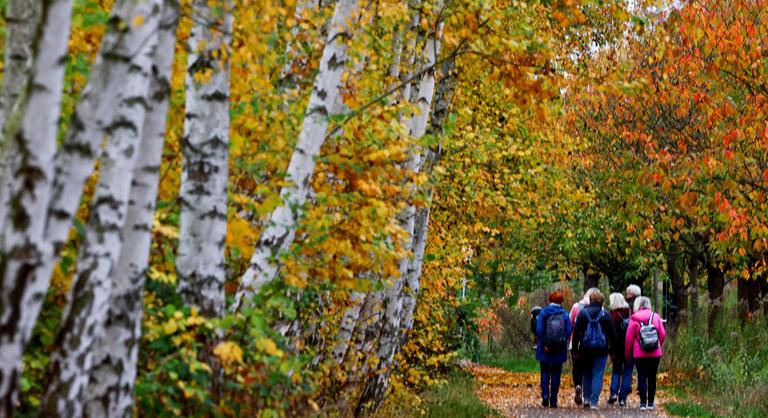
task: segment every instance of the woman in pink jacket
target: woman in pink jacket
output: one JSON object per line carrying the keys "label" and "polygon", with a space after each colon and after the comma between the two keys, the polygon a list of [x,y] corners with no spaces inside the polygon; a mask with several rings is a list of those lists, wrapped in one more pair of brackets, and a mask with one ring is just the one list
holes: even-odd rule
{"label": "woman in pink jacket", "polygon": [[654,410],[654,401],[656,389],[657,372],[662,354],[662,348],[666,338],[666,333],[662,319],[658,314],[652,311],[650,298],[640,296],[636,298],[634,305],[635,312],[631,317],[625,340],[625,356],[627,360],[634,359],[638,373],[638,387],[640,394],[641,411]]}

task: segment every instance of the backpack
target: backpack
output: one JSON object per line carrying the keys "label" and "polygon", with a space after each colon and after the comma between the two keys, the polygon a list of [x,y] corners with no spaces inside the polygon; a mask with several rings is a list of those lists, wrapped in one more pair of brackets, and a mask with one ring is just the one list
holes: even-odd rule
{"label": "backpack", "polygon": [[551,314],[546,317],[543,340],[545,351],[550,352],[554,352],[562,350],[564,348],[567,341],[566,336],[566,328],[565,319],[563,318],[563,314]]}
{"label": "backpack", "polygon": [[631,315],[631,314],[625,318],[625,317],[620,314],[621,320],[622,318],[620,325],[620,330],[622,335],[626,335],[629,326]]}
{"label": "backpack", "polygon": [[652,322],[654,314],[653,311],[646,325],[641,323],[641,326],[639,332],[639,343],[641,350],[647,352],[651,352],[659,348],[659,341],[658,330]]}
{"label": "backpack", "polygon": [[601,326],[600,326],[599,321],[602,317],[604,312],[601,310],[593,320],[588,310],[584,310],[584,312],[589,321],[586,331],[582,338],[580,349],[593,350],[601,350],[607,347],[606,337]]}

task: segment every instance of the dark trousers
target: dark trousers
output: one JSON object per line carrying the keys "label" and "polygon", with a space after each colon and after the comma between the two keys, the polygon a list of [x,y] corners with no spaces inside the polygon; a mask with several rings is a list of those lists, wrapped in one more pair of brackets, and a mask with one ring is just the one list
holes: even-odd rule
{"label": "dark trousers", "polygon": [[638,373],[638,388],[640,396],[640,401],[641,405],[653,405],[655,396],[657,379],[657,373],[660,361],[660,358],[639,358],[635,360]]}
{"label": "dark trousers", "polygon": [[550,405],[555,406],[557,405],[557,399],[560,385],[562,369],[562,363],[552,363],[540,362],[541,374],[541,391],[542,399],[550,399]]}
{"label": "dark trousers", "polygon": [[574,386],[578,386],[582,383],[584,371],[583,362],[583,354],[575,353],[571,350],[572,370],[572,375]]}

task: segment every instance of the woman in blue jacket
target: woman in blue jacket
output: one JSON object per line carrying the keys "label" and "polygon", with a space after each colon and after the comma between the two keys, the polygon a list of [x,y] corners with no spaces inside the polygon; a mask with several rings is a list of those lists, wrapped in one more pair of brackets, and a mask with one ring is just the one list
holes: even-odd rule
{"label": "woman in blue jacket", "polygon": [[541,389],[542,403],[544,407],[556,408],[563,363],[567,360],[567,345],[572,329],[569,317],[561,306],[564,298],[563,294],[560,290],[552,292],[549,296],[550,304],[538,314],[536,331],[539,343],[537,347],[536,358],[540,363],[541,371]]}

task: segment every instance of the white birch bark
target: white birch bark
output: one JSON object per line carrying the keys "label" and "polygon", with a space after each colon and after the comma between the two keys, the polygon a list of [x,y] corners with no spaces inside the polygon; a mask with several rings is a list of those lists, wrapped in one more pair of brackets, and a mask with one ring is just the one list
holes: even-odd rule
{"label": "white birch bark", "polygon": [[147,97],[151,76],[152,60],[157,44],[157,31],[162,8],[161,0],[135,2],[131,15],[143,17],[143,23],[137,26],[134,18],[129,19],[123,33],[128,36],[140,39],[139,47],[131,56],[127,73],[121,81],[117,103],[112,119],[106,128],[109,139],[99,159],[100,173],[88,219],[75,273],[49,365],[45,393],[41,405],[41,414],[52,417],[80,417],[83,413],[92,362],[92,347],[107,311],[112,284],[110,280],[122,247],[122,234],[131,186],[133,171],[139,152],[148,102]]}
{"label": "white birch bark", "polygon": [[11,415],[15,406],[22,364],[22,354],[31,334],[48,286],[48,280],[39,280],[31,272],[52,255],[51,247],[44,241],[44,230],[52,177],[52,163],[56,148],[56,136],[64,73],[64,60],[69,36],[72,0],[53,0],[43,5],[34,43],[32,70],[22,97],[9,115],[11,120],[8,132],[14,143],[14,158],[9,160],[12,175],[6,191],[13,208],[8,215],[9,220],[1,231],[2,252],[0,256],[0,365],[0,417]]}
{"label": "white birch bark", "polygon": [[[410,264],[410,255],[413,249],[416,208],[411,202],[398,216],[399,225],[406,231],[406,238],[402,246],[409,255],[400,260],[399,265],[400,276],[393,285],[386,292],[384,299],[385,311],[377,355],[379,362],[377,373],[367,384],[360,404],[371,402],[370,408],[375,411],[379,408],[387,392],[389,379],[394,366],[394,357],[399,347],[401,322],[403,317],[404,298],[402,294]],[[420,70],[421,75],[416,95],[417,113],[412,116],[408,124],[411,135],[414,139],[419,139],[424,135],[429,111],[434,94],[435,80],[435,67],[439,54],[442,23],[439,23],[437,29],[427,41],[425,46],[423,66]],[[405,171],[419,173],[421,154],[418,149],[410,149]]]}
{"label": "white birch bark", "polygon": [[291,88],[295,88],[298,82],[298,72],[294,70],[294,66],[302,65],[301,60],[300,48],[297,47],[297,38],[300,33],[300,24],[304,19],[304,15],[310,10],[315,8],[319,9],[321,6],[321,0],[298,0],[295,7],[294,16],[296,23],[290,30],[291,37],[287,43],[286,48],[286,61],[281,69],[278,81],[279,91],[281,92]]}
{"label": "white birch bark", "polygon": [[[40,17],[41,4],[36,0],[8,0],[6,7],[6,38],[4,64],[3,88],[0,97],[0,127],[5,126],[6,117],[11,111],[30,74],[34,52],[32,43]],[[9,159],[10,155],[17,155],[11,142],[3,135],[0,144],[0,232],[4,227],[8,214],[9,194],[11,172]]]}
{"label": "white birch bark", "polygon": [[[224,289],[225,275],[224,244],[226,239],[228,162],[229,152],[229,87],[230,67],[229,54],[233,21],[232,12],[233,5],[229,2],[223,2],[216,6],[209,6],[208,0],[196,0],[193,5],[199,18],[190,33],[186,80],[186,112],[182,150],[184,158],[180,194],[181,208],[179,245],[176,267],[178,282],[178,290],[186,304],[199,308],[202,314],[209,317],[219,316],[223,312],[225,301]],[[198,77],[206,73],[211,74],[207,80],[198,81]]]}
{"label": "white birch bark", "polygon": [[5,116],[9,114],[26,82],[32,67],[33,55],[33,41],[40,16],[41,2],[34,0],[8,0],[6,7],[6,39],[4,59],[4,73],[2,94],[0,98],[0,125],[5,125]]}
{"label": "white birch bark", "polygon": [[287,180],[292,184],[282,188],[280,193],[283,203],[270,214],[268,226],[263,231],[250,262],[250,266],[242,278],[233,309],[237,310],[246,298],[258,291],[260,287],[274,280],[278,272],[280,254],[287,251],[294,239],[301,209],[306,200],[315,166],[315,160],[325,140],[333,105],[340,93],[341,78],[345,68],[347,59],[347,48],[346,39],[353,36],[350,23],[358,11],[358,0],[338,0],[330,26],[328,39],[322,55],[319,71],[316,78],[296,148],[291,158],[287,171]]}
{"label": "white birch bark", "polygon": [[[428,185],[426,206],[416,209],[416,217],[414,233],[413,256],[405,278],[406,292],[403,296],[404,300],[404,308],[403,330],[407,331],[413,329],[413,320],[418,294],[429,225],[430,207],[432,201],[433,187]],[[438,137],[442,135],[444,125],[454,93],[457,79],[454,70],[455,59],[449,58],[440,67],[440,76],[434,96],[434,103],[430,114],[428,132]],[[440,145],[437,150],[430,149],[426,150],[422,159],[422,168],[427,175],[431,176],[432,167],[438,158]]]}
{"label": "white birch bark", "polygon": [[339,332],[336,339],[336,343],[332,351],[333,358],[338,364],[342,364],[349,350],[350,341],[357,326],[361,311],[366,295],[364,292],[353,291],[350,295],[350,301],[352,305],[345,313],[342,318]]}
{"label": "white birch bark", "polygon": [[171,76],[179,14],[178,3],[174,0],[163,0],[163,16],[159,26],[157,47],[153,58],[152,77],[148,97],[148,110],[145,116],[143,133],[137,162],[133,171],[133,177],[126,219],[123,229],[123,245],[113,274],[112,285],[104,326],[94,344],[93,367],[90,376],[85,414],[89,417],[131,417],[134,400],[134,386],[137,373],[138,350],[142,327],[143,305],[143,294],[152,236],[152,225],[156,201],[169,102]]}
{"label": "white birch bark", "polygon": [[[361,312],[365,304],[367,297],[365,293],[354,291],[349,294],[353,305],[347,309],[342,318],[342,322],[331,354],[338,364],[342,364],[349,350],[349,346],[355,330],[358,326]],[[389,75],[396,81],[400,74],[400,66],[403,49],[403,32],[398,30],[393,37],[393,59],[389,67]],[[390,105],[397,103],[397,97],[396,95],[388,101]],[[417,20],[414,18],[411,22],[411,26],[406,29],[410,30]],[[393,84],[390,89],[395,88]]]}

